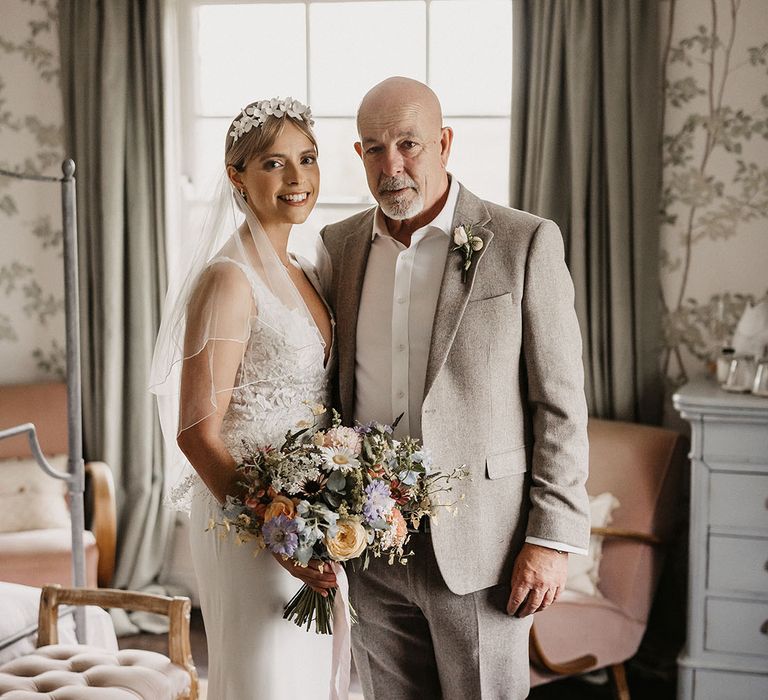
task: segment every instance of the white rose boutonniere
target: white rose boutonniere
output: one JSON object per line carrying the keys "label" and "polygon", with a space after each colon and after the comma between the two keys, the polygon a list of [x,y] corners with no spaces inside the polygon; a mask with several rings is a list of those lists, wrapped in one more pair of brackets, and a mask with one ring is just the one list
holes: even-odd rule
{"label": "white rose boutonniere", "polygon": [[467,273],[472,265],[474,253],[481,250],[484,244],[482,239],[472,232],[474,224],[460,225],[454,229],[453,236],[453,241],[455,245],[452,251],[458,251],[463,255],[464,259],[462,267],[462,282],[466,282]]}

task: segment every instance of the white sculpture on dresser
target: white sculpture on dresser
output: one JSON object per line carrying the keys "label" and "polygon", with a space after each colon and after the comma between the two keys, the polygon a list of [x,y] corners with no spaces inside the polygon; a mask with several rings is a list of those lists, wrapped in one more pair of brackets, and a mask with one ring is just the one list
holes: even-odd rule
{"label": "white sculpture on dresser", "polygon": [[732,345],[737,354],[753,355],[756,359],[762,357],[768,347],[768,296],[755,304],[747,304],[735,330]]}

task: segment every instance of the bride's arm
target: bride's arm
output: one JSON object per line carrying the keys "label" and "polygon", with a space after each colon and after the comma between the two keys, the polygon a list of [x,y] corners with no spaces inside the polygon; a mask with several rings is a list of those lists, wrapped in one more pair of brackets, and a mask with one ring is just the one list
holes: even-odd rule
{"label": "bride's arm", "polygon": [[[177,438],[177,444],[215,498],[223,505],[227,495],[236,495],[238,476],[235,462],[220,436],[222,420],[230,401],[232,389],[224,391],[216,392],[216,403],[212,413],[190,427],[181,430]],[[232,384],[242,357],[242,349],[236,342],[212,340],[198,354],[185,360],[182,370],[181,401],[192,401],[200,398],[200,375],[208,372],[211,365],[215,363],[219,376],[230,375]]]}
{"label": "bride's arm", "polygon": [[231,264],[216,264],[204,272],[188,304],[184,359],[181,374],[178,445],[207,487],[220,503],[236,493],[238,478],[235,462],[220,436],[222,421],[230,402],[232,391],[250,333],[250,318],[253,312],[250,284],[239,269]]}

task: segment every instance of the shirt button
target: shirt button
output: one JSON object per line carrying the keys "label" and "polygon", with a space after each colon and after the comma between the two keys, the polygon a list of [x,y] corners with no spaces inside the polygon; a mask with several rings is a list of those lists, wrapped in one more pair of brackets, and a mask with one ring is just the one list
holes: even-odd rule
{"label": "shirt button", "polygon": [[400,398],[404,398],[405,394],[405,392],[403,391],[399,391],[397,395],[399,399]]}
{"label": "shirt button", "polygon": [[404,351],[406,346],[403,344],[399,344],[398,346],[398,350],[400,351]]}
{"label": "shirt button", "polygon": [[406,302],[406,298],[401,296],[397,298],[397,302],[400,304],[402,304]]}

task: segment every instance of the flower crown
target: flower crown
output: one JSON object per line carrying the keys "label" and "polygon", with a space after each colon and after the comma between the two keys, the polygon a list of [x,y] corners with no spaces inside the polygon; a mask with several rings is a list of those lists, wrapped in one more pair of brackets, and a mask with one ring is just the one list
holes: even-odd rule
{"label": "flower crown", "polygon": [[288,96],[286,99],[276,98],[258,101],[254,104],[243,109],[240,114],[238,119],[234,120],[230,134],[235,142],[252,128],[262,126],[268,116],[280,118],[286,115],[296,120],[303,119],[311,128],[314,124],[310,108],[306,105]]}

